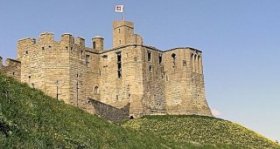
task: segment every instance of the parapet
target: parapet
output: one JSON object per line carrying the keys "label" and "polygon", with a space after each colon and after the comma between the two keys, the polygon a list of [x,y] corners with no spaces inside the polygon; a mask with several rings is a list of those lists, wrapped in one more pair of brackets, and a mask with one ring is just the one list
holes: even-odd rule
{"label": "parapet", "polygon": [[134,28],[134,23],[133,22],[125,21],[114,21],[113,24],[113,29],[115,29],[122,26],[126,26],[132,28]]}
{"label": "parapet", "polygon": [[13,59],[7,58],[5,62],[6,66],[15,66],[21,63],[21,62]]}
{"label": "parapet", "polygon": [[39,41],[42,43],[47,43],[55,41],[54,40],[54,34],[49,32],[43,32],[45,33],[41,33],[40,36]]}
{"label": "parapet", "polygon": [[36,39],[32,38],[26,38],[18,40],[17,44],[19,45],[17,46],[27,46],[36,44]]}

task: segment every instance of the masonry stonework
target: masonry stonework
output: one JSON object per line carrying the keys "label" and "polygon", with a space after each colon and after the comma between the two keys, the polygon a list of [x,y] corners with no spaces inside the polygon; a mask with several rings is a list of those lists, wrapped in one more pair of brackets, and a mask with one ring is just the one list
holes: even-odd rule
{"label": "masonry stonework", "polygon": [[[19,40],[17,44],[17,60],[7,59],[6,65],[3,65],[1,56],[0,71],[30,85],[43,91],[48,95],[89,112],[102,115],[111,116],[110,112],[126,109],[120,116],[127,112],[127,117],[137,117],[145,115],[187,115],[192,114],[212,116],[211,112],[207,103],[205,96],[204,80],[202,64],[202,52],[196,49],[187,47],[178,48],[162,51],[154,47],[144,45],[142,37],[134,33],[134,23],[126,21],[113,21],[113,48],[108,50],[104,50],[104,39],[99,36],[92,38],[92,47],[86,47],[84,38],[78,37],[76,38],[67,33],[62,35],[60,41],[55,41],[53,33],[42,33],[38,39],[28,38]],[[100,111],[102,112],[111,107],[115,109],[108,110],[109,113],[101,114]]]}

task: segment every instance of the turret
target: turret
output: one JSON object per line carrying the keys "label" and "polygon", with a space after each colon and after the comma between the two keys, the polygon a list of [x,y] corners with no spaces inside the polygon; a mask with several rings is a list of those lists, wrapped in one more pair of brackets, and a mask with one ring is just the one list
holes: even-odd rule
{"label": "turret", "polygon": [[85,47],[85,39],[80,37],[76,37],[78,38],[75,38],[75,44],[76,44],[81,47]]}
{"label": "turret", "polygon": [[94,36],[96,37],[92,38],[93,50],[94,52],[98,52],[98,53],[103,51],[104,47],[104,38],[100,36]]}

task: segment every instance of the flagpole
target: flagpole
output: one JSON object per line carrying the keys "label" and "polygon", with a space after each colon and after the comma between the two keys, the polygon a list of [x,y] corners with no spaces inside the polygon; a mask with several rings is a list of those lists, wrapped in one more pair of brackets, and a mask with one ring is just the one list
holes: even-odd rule
{"label": "flagpole", "polygon": [[121,20],[124,21],[125,20],[124,11],[124,5],[116,5],[115,8],[115,12],[121,13]]}

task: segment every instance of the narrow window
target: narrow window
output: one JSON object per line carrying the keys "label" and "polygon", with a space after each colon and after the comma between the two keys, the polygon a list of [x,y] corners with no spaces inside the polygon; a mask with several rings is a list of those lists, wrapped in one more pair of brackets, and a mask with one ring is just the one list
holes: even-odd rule
{"label": "narrow window", "polygon": [[119,44],[121,44],[121,40],[119,40]]}
{"label": "narrow window", "polygon": [[89,66],[89,63],[90,55],[86,55],[86,66]]}
{"label": "narrow window", "polygon": [[118,70],[117,68],[118,72],[118,78],[121,78],[122,76],[122,65],[121,58],[122,60],[121,53],[117,53],[117,64]]}
{"label": "narrow window", "polygon": [[25,51],[26,54],[28,54],[28,51]]}
{"label": "narrow window", "polygon": [[172,56],[173,62],[173,69],[175,67],[176,55],[174,52],[171,56]]}
{"label": "narrow window", "polygon": [[95,86],[94,90],[94,94],[99,94],[99,90],[98,86]]}
{"label": "narrow window", "polygon": [[119,34],[121,30],[119,28],[118,30]]}
{"label": "narrow window", "polygon": [[93,45],[93,49],[96,49],[96,42],[94,40]]}
{"label": "narrow window", "polygon": [[15,72],[13,72],[12,75],[15,75]]}
{"label": "narrow window", "polygon": [[118,95],[116,95],[116,99],[118,102]]}
{"label": "narrow window", "polygon": [[42,50],[44,50],[44,47],[42,47]]}
{"label": "narrow window", "polygon": [[166,77],[166,81],[169,81],[169,78],[167,74]]}
{"label": "narrow window", "polygon": [[50,44],[49,47],[50,48],[51,48]]}
{"label": "narrow window", "polygon": [[162,54],[160,54],[159,57],[159,64],[163,63],[162,62]]}
{"label": "narrow window", "polygon": [[151,52],[149,51],[147,51],[148,57],[148,61],[151,61]]}
{"label": "narrow window", "polygon": [[152,67],[153,66],[149,65],[149,72],[152,72]]}
{"label": "narrow window", "polygon": [[186,66],[187,64],[186,60],[183,60],[183,66]]}
{"label": "narrow window", "polygon": [[68,46],[66,46],[65,49],[68,50]]}

